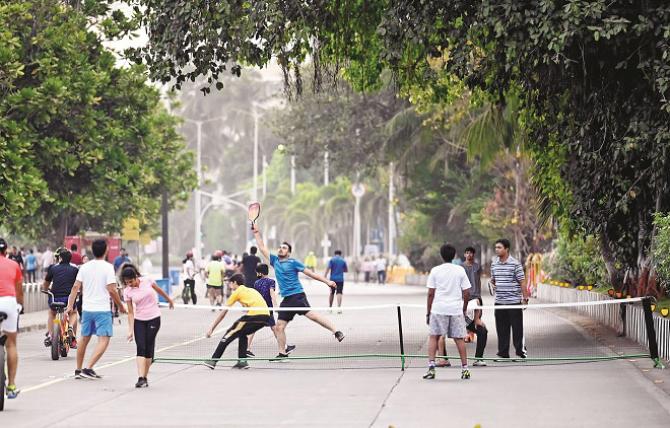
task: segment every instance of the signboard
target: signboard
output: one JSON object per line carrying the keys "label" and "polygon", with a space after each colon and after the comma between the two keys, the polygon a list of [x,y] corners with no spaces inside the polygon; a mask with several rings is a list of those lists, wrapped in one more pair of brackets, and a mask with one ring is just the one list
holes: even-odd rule
{"label": "signboard", "polygon": [[139,220],[134,218],[129,218],[124,221],[123,225],[122,234],[122,239],[130,241],[130,240],[137,241],[140,239],[140,230]]}

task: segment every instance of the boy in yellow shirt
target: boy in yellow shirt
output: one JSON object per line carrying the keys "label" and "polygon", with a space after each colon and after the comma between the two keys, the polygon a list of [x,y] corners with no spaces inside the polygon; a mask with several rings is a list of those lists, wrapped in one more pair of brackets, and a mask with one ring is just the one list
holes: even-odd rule
{"label": "boy in yellow shirt", "polygon": [[[222,338],[212,356],[212,360],[205,362],[204,365],[212,369],[214,369],[218,360],[223,354],[227,346],[235,340],[238,339],[238,362],[232,367],[239,369],[246,369],[250,367],[246,361],[248,344],[248,335],[253,333],[268,325],[270,314],[267,304],[260,293],[254,289],[245,286],[245,280],[243,274],[234,274],[230,280],[230,285],[233,291],[230,297],[226,302],[226,306],[231,306],[237,302],[246,307],[265,308],[263,309],[252,309],[233,323]],[[226,315],[229,310],[224,310],[219,314],[206,334],[208,338],[212,336],[213,332]]]}

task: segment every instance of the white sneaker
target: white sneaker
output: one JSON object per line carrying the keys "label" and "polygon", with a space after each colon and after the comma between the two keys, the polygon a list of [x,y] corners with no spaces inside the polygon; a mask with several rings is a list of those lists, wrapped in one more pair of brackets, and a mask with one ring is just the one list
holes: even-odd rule
{"label": "white sneaker", "polygon": [[487,363],[485,361],[481,360],[476,360],[473,364],[473,366],[478,367],[486,367],[487,365]]}

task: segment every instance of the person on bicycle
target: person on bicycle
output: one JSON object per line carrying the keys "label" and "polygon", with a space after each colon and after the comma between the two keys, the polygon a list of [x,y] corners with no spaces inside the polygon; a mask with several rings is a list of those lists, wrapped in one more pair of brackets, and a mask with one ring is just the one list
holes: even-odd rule
{"label": "person on bicycle", "polygon": [[[16,386],[15,381],[17,372],[18,360],[17,340],[18,332],[18,317],[23,305],[23,289],[22,285],[23,277],[19,264],[12,260],[6,257],[7,243],[4,239],[0,238],[0,311],[6,314],[7,318],[0,325],[0,329],[5,333],[6,337],[5,347],[7,356],[7,372],[8,376],[7,393],[7,398],[12,399],[16,398],[19,392]],[[4,371],[4,367],[0,369]]]}
{"label": "person on bicycle", "polygon": [[[53,324],[56,313],[51,307],[52,303],[57,302],[68,303],[68,298],[76,280],[78,272],[78,268],[71,264],[72,253],[66,249],[60,249],[57,254],[58,263],[49,267],[46,276],[42,285],[42,289],[46,291],[50,290],[54,296],[53,300],[49,295],[49,306],[46,338],[44,342],[45,346],[51,347],[51,337],[49,329]],[[77,330],[77,312],[73,311],[69,316],[69,323],[72,328],[75,338]],[[77,348],[76,339],[73,338],[70,346],[73,350]]]}
{"label": "person on bicycle", "polygon": [[197,296],[195,292],[195,278],[196,270],[193,258],[193,251],[186,252],[186,257],[183,261],[183,272],[185,276],[184,282],[184,289],[183,293],[184,299],[184,303],[188,304],[188,296],[190,292],[190,299],[195,306],[197,303]]}

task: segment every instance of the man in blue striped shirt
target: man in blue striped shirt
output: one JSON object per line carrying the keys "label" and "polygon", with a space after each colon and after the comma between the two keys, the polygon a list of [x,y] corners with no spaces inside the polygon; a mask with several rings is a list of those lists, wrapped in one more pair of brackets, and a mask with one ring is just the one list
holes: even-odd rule
{"label": "man in blue striped shirt", "polygon": [[495,305],[507,306],[512,305],[519,306],[519,309],[507,309],[495,310],[495,319],[498,338],[498,357],[509,358],[510,333],[511,327],[513,343],[518,357],[527,358],[523,342],[523,314],[521,306],[528,303],[527,291],[522,285],[524,281],[524,270],[520,262],[510,256],[510,242],[506,239],[499,239],[495,244],[495,250],[497,257],[493,262],[491,268],[491,280],[496,288]]}

